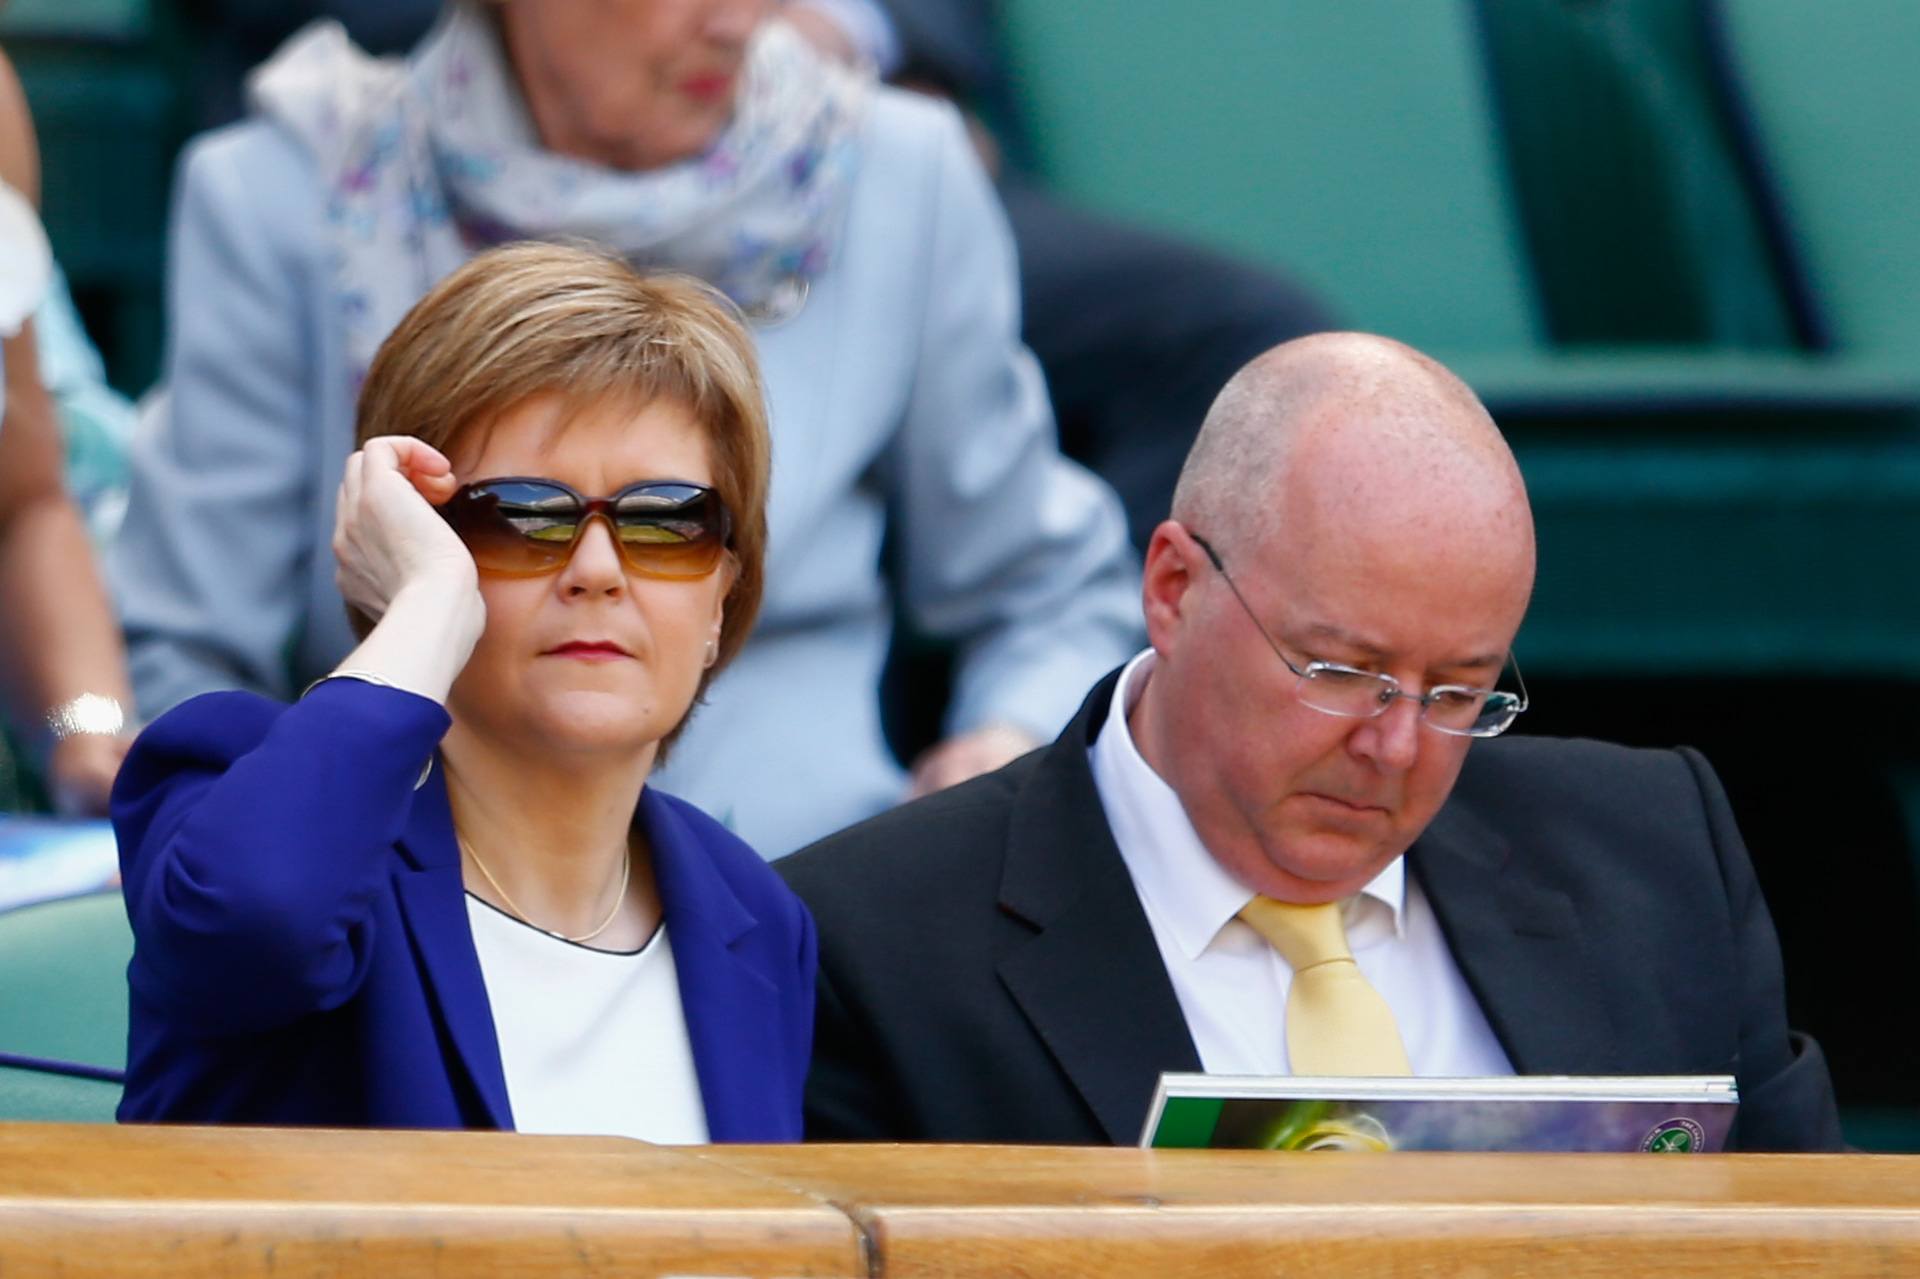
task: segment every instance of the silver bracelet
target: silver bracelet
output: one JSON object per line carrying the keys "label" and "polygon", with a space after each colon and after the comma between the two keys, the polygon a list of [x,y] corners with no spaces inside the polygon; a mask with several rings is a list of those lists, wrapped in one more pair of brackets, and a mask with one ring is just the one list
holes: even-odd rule
{"label": "silver bracelet", "polygon": [[46,727],[53,740],[58,741],[78,735],[118,736],[125,728],[126,718],[121,704],[114,698],[94,693],[82,693],[50,709],[46,716]]}
{"label": "silver bracelet", "polygon": [[352,679],[387,688],[399,688],[392,681],[375,672],[356,668],[337,669],[322,676],[308,684],[299,695],[301,700],[320,685],[334,679]]}

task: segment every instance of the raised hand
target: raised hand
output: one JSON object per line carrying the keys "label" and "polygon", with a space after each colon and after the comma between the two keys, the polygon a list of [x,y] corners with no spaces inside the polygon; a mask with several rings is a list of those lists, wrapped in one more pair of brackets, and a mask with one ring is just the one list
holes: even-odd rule
{"label": "raised hand", "polygon": [[336,578],[344,599],[371,617],[381,618],[404,586],[433,584],[452,589],[475,586],[478,577],[474,562],[463,544],[434,508],[450,498],[456,487],[451,464],[441,452],[411,436],[375,436],[347,460],[337,503],[333,548],[338,564]]}
{"label": "raised hand", "polygon": [[370,440],[347,460],[338,499],[333,546],[337,563],[336,579],[345,601],[376,621],[375,628],[337,670],[372,677],[442,701],[484,628],[486,612],[475,563],[464,544],[434,508],[450,499],[457,487],[450,462],[442,453],[412,436],[382,436]]}

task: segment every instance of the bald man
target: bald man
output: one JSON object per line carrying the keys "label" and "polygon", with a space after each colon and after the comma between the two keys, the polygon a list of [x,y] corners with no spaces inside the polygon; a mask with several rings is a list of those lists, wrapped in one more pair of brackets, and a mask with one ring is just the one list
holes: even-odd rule
{"label": "bald man", "polygon": [[1742,1101],[1731,1144],[1749,1150],[1830,1149],[1840,1141],[1830,1079],[1817,1045],[1787,1030],[1778,944],[1730,811],[1706,761],[1690,751],[1634,751],[1593,742],[1500,736],[1527,704],[1511,650],[1534,580],[1533,525],[1519,468],[1473,393],[1436,362],[1396,342],[1334,333],[1283,344],[1238,372],[1211,408],[1146,553],[1143,600],[1151,647],[1099,684],[1058,741],[994,774],[854,827],[778,865],[814,913],[820,931],[819,1019],[807,1101],[810,1138],[1073,1143],[1136,1142],[1158,1074],[1735,1074]]}

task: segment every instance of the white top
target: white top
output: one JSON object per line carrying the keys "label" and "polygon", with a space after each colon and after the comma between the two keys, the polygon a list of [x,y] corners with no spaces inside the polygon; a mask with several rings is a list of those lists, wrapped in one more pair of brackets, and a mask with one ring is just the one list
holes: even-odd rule
{"label": "white top", "polygon": [[664,923],[639,952],[605,952],[558,939],[468,894],[468,914],[493,1017],[515,1129],[520,1132],[626,1136],[664,1144],[703,1144],[709,1135],[678,987],[674,959]]}
{"label": "white top", "polygon": [[0,179],[0,338],[13,338],[41,304],[51,284],[53,264],[49,243],[35,208],[19,191]]}
{"label": "white top", "polygon": [[[1146,685],[1154,658],[1151,648],[1132,659],[1122,674],[1105,724],[1089,752],[1093,775],[1113,836],[1140,897],[1194,1043],[1207,1073],[1272,1076],[1289,1073],[1284,1014],[1292,971],[1275,949],[1236,914],[1255,894],[1232,877],[1204,848],[1175,793],[1139,754],[1125,717]],[[1420,886],[1406,875],[1404,858],[1397,858],[1343,907],[1349,943],[1359,968],[1393,1009],[1415,1075],[1439,1077],[1512,1075],[1514,1071],[1463,978]]]}

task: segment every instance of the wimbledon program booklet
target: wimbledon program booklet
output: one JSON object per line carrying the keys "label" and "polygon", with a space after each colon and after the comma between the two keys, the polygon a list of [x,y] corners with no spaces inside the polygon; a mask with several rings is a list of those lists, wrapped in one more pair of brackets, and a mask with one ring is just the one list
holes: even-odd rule
{"label": "wimbledon program booklet", "polygon": [[1302,1150],[1572,1152],[1713,1152],[1722,1149],[1737,1106],[1737,1090],[1732,1076],[1434,1078],[1221,1076],[1162,1074],[1140,1143],[1142,1147]]}

